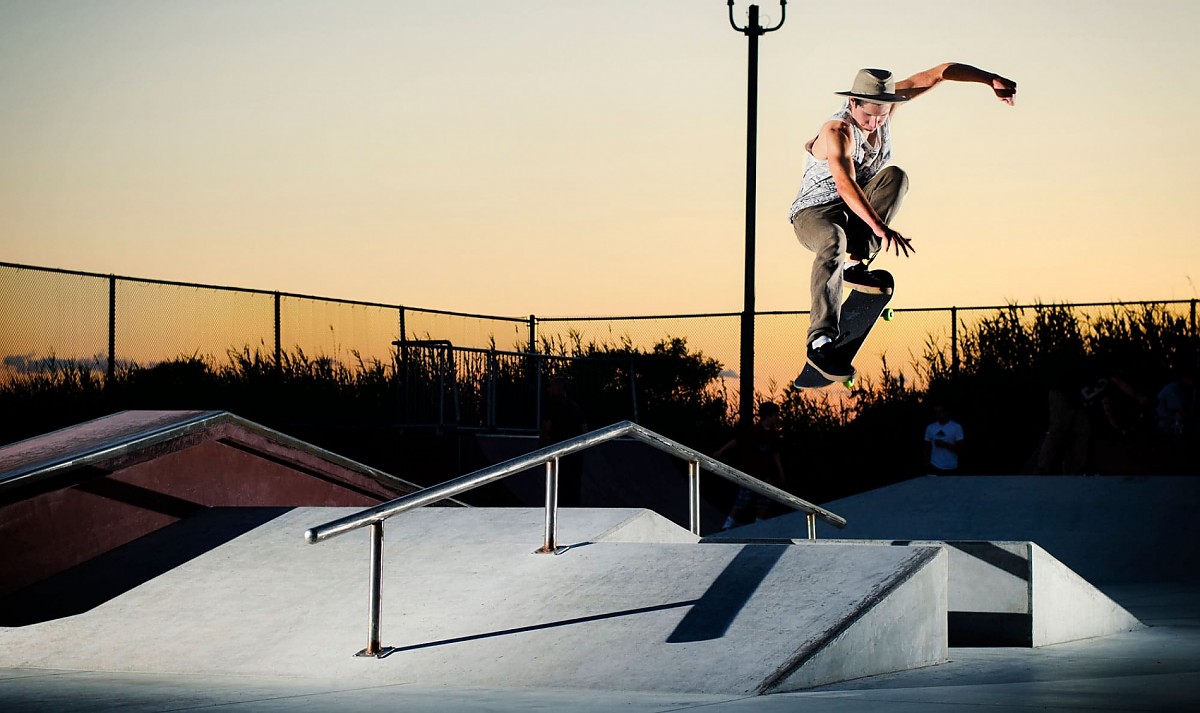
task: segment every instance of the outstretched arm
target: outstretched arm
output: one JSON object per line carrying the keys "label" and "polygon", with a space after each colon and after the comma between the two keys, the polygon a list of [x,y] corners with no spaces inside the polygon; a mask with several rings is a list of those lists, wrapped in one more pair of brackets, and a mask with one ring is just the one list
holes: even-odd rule
{"label": "outstretched arm", "polygon": [[886,224],[870,204],[864,192],[855,179],[855,170],[852,159],[853,149],[852,132],[846,123],[834,120],[827,123],[821,130],[825,144],[829,168],[839,195],[851,211],[862,220],[881,241],[884,252],[894,249],[897,256],[903,252],[905,257],[915,250],[910,241]]}
{"label": "outstretched arm", "polygon": [[957,63],[945,63],[918,73],[896,83],[896,93],[911,99],[917,97],[943,81],[972,82],[988,85],[999,99],[1009,105],[1014,105],[1017,86],[1015,82],[997,74],[968,65]]}

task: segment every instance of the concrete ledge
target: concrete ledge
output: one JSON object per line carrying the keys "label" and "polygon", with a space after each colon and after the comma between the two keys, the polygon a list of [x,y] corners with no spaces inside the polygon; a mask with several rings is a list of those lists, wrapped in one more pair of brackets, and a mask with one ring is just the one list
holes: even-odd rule
{"label": "concrete ledge", "polygon": [[938,548],[918,548],[919,555],[908,563],[902,571],[871,593],[858,609],[837,628],[807,642],[793,660],[765,683],[760,692],[768,693],[797,690],[874,675],[944,663],[947,659],[946,605],[946,555]]}

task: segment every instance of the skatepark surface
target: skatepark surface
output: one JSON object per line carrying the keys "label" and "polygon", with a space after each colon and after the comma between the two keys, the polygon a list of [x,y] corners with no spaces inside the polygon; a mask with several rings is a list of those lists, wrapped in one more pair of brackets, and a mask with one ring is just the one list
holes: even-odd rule
{"label": "skatepark surface", "polygon": [[[925,546],[881,547],[833,543],[812,546],[752,543],[756,526],[763,538],[793,537],[787,517],[742,529],[736,542],[696,544],[695,537],[648,511],[633,509],[563,510],[559,555],[537,555],[541,513],[535,509],[424,509],[396,518],[388,529],[383,643],[401,651],[379,660],[351,656],[366,640],[366,536],[362,531],[317,546],[303,544],[302,530],[345,513],[345,508],[295,508],[83,613],[0,630],[0,711],[439,711],[581,710],[702,711],[1192,711],[1200,701],[1200,584],[1178,565],[1195,561],[1194,523],[1176,519],[1196,486],[1195,479],[1065,479],[1044,483],[998,482],[1015,512],[1027,512],[1030,529],[1010,509],[1006,529],[992,527],[984,515],[962,516],[989,485],[940,477],[827,505],[852,522],[839,537],[897,538],[855,523],[910,507],[923,525],[908,532],[909,540],[988,539],[1036,541],[1072,569],[1101,575],[1097,587],[1146,626],[1121,633],[1040,647],[948,648],[932,665],[814,685],[827,670],[806,674],[805,640],[824,646],[880,629],[931,597],[924,580],[946,570],[944,551]],[[1081,513],[1099,500],[1112,506],[1092,527]],[[1059,509],[1020,497],[1044,498],[1053,490]],[[224,513],[215,509],[203,515],[219,530]],[[1108,542],[1114,547],[1110,564],[1095,550]],[[721,605],[701,616],[706,598]]]}
{"label": "skatepark surface", "polygon": [[[950,661],[938,666],[863,679],[804,691],[757,696],[743,695],[530,689],[499,686],[480,688],[423,684],[417,680],[370,684],[318,677],[174,673],[117,672],[44,668],[0,668],[0,709],[8,711],[95,711],[99,713],[202,710],[229,713],[279,713],[290,711],[372,712],[382,710],[442,713],[449,711],[628,711],[632,712],[713,711],[768,713],[799,710],[826,713],[858,711],[925,713],[932,711],[1195,711],[1200,694],[1200,588],[1196,585],[1132,585],[1108,592],[1150,626],[1140,631],[1043,648],[951,649]],[[295,655],[266,641],[255,655],[286,658]]]}

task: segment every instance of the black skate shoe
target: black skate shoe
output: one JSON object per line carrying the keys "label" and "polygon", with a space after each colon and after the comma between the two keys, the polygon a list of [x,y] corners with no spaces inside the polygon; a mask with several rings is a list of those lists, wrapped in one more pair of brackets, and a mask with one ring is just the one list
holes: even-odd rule
{"label": "black skate shoe", "polygon": [[836,351],[835,342],[829,342],[816,349],[810,345],[807,351],[807,362],[823,376],[833,382],[845,381],[854,377],[855,369],[849,362]]}
{"label": "black skate shoe", "polygon": [[892,294],[893,287],[889,280],[881,278],[873,272],[869,271],[863,263],[857,263],[844,269],[843,274],[844,283],[853,290],[871,294]]}

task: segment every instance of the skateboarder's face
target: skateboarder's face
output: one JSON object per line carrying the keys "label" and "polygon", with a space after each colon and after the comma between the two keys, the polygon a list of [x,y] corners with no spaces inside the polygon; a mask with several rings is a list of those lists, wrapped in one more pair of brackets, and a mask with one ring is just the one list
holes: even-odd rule
{"label": "skateboarder's face", "polygon": [[851,100],[851,116],[861,129],[868,132],[872,132],[882,126],[890,114],[892,105]]}

